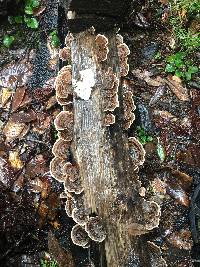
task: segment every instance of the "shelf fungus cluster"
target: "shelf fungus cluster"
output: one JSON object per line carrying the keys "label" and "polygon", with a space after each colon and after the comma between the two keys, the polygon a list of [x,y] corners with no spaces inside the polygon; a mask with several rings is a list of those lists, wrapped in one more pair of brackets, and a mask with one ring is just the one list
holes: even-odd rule
{"label": "shelf fungus cluster", "polygon": [[[64,187],[64,191],[61,197],[66,198],[65,210],[68,216],[73,218],[74,222],[76,223],[71,232],[71,237],[74,244],[85,248],[89,246],[91,240],[98,242],[102,242],[106,236],[100,220],[98,216],[92,217],[90,215],[90,209],[86,209],[84,203],[84,189],[82,183],[79,167],[72,154],[71,145],[73,138],[74,124],[73,101],[74,94],[72,90],[72,69],[70,65],[65,66],[59,71],[55,81],[55,87],[57,102],[64,108],[56,117],[54,121],[55,128],[58,132],[58,138],[54,145],[53,144],[52,152],[54,156],[50,163],[50,171],[52,176],[58,181],[63,183]],[[69,61],[71,52],[70,43],[73,37],[70,33],[65,40],[66,47],[60,50],[60,58],[64,61]]]}
{"label": "shelf fungus cluster", "polygon": [[127,75],[129,71],[128,56],[130,53],[130,51],[127,45],[123,42],[123,38],[122,36],[118,34],[116,38],[117,47],[119,60],[120,68],[120,75],[123,77]]}
{"label": "shelf fungus cluster", "polygon": [[104,83],[105,85],[103,93],[103,101],[104,121],[104,125],[106,126],[110,126],[110,125],[115,123],[115,116],[112,112],[116,109],[115,108],[119,107],[118,94],[119,80],[117,76],[111,67],[109,67],[104,76]]}

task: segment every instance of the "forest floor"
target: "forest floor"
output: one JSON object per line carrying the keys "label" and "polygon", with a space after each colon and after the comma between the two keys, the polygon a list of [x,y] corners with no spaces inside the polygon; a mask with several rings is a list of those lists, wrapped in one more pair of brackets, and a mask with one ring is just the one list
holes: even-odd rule
{"label": "forest floor", "polygon": [[[98,253],[100,247],[93,245],[88,250],[77,247],[71,242],[70,233],[74,221],[65,214],[65,199],[60,196],[63,190],[62,185],[50,176],[49,164],[53,156],[51,151],[57,135],[53,122],[56,115],[60,112],[61,108],[57,103],[53,86],[60,64],[58,56],[58,47],[62,39],[63,28],[59,29],[59,15],[56,1],[52,1],[54,9],[45,5],[44,0],[39,7],[33,9],[33,16],[36,20],[23,22],[19,15],[22,10],[11,11],[11,16],[1,17],[0,41],[0,190],[0,266],[19,267],[31,266],[54,267],[59,266],[78,267],[92,266],[93,254]],[[200,54],[198,50],[200,43],[200,7],[198,1],[180,0],[177,5],[166,0],[141,2],[140,8],[132,8],[138,11],[133,12],[119,32],[124,38],[131,51],[129,58],[130,69],[126,79],[132,89],[136,110],[136,119],[128,132],[130,136],[136,136],[144,146],[146,153],[146,161],[139,171],[140,179],[145,190],[145,198],[153,200],[160,204],[162,213],[159,227],[146,236],[149,240],[160,247],[164,258],[170,267],[179,267],[200,266],[197,262],[200,258],[199,238],[200,228],[200,156],[200,79],[199,72]],[[50,23],[47,17],[54,12]]]}

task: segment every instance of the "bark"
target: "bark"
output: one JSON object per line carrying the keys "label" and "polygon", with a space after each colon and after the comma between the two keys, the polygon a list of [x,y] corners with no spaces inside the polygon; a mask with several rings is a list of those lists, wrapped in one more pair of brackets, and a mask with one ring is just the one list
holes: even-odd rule
{"label": "bark", "polygon": [[128,234],[127,227],[132,223],[139,223],[143,220],[144,212],[142,208],[143,200],[139,197],[138,190],[140,184],[132,162],[130,158],[128,147],[128,137],[127,133],[123,128],[122,93],[122,88],[120,84],[119,89],[119,108],[115,108],[116,122],[113,126],[105,127],[102,123],[104,114],[102,105],[103,93],[105,86],[103,74],[108,67],[112,67],[119,78],[119,63],[115,38],[113,33],[106,34],[109,40],[109,51],[108,58],[105,63],[99,64],[97,60],[95,42],[95,36],[89,30],[81,33],[74,34],[74,39],[72,43],[72,53],[73,85],[79,80],[81,71],[88,69],[93,72],[95,79],[95,84],[91,92],[89,100],[80,99],[80,97],[76,97],[74,101],[74,133],[73,150],[75,158],[79,165],[85,193],[85,205],[101,217],[107,233],[107,237],[105,241],[105,246],[107,266],[112,267],[135,266],[150,266],[147,254],[145,250],[146,245],[142,243],[144,238],[133,237]]}

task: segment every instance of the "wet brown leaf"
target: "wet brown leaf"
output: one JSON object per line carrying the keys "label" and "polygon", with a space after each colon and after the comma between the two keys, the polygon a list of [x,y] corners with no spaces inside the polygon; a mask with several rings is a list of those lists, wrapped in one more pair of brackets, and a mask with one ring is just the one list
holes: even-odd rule
{"label": "wet brown leaf", "polygon": [[42,154],[39,154],[34,157],[36,158],[31,159],[31,161],[27,163],[26,168],[26,173],[31,179],[36,178],[36,176],[42,177],[43,175],[49,171],[49,169],[47,161]]}
{"label": "wet brown leaf", "polygon": [[46,6],[41,6],[39,7],[34,9],[33,14],[33,16],[38,16],[42,14],[46,9]]}
{"label": "wet brown leaf", "polygon": [[75,266],[74,262],[73,257],[70,251],[64,250],[60,245],[58,241],[52,233],[53,232],[49,232],[48,235],[48,245],[49,251],[50,253],[53,257],[58,263],[59,267],[66,267],[66,263],[67,263],[67,267],[75,267]]}
{"label": "wet brown leaf", "polygon": [[199,168],[200,164],[200,156],[199,158],[200,145],[192,143],[186,147],[186,148],[182,150],[177,152],[177,157],[178,161],[180,161],[188,164],[189,165]]}
{"label": "wet brown leaf", "polygon": [[167,183],[166,190],[167,194],[171,196],[173,198],[181,205],[186,206],[184,207],[189,207],[190,201],[188,196],[184,190],[182,189],[180,185],[172,181],[168,181]]}
{"label": "wet brown leaf", "polygon": [[17,88],[12,100],[12,112],[14,112],[19,108],[21,104],[25,94],[26,88],[24,85],[23,87],[19,87]]}
{"label": "wet brown leaf", "polygon": [[17,113],[12,114],[10,118],[11,121],[15,123],[26,123],[36,120],[37,117],[35,112],[32,110],[30,109],[26,112],[22,111]]}
{"label": "wet brown leaf", "polygon": [[174,94],[176,95],[179,100],[184,101],[188,101],[190,100],[187,88],[185,87],[181,84],[175,80],[173,80],[172,76],[169,75],[165,80],[164,78],[164,80]]}
{"label": "wet brown leaf", "polygon": [[189,230],[183,229],[179,232],[176,232],[171,234],[171,235],[167,237],[167,241],[175,247],[179,248],[180,249],[191,250],[193,243],[192,239],[191,238],[191,232]]}
{"label": "wet brown leaf", "polygon": [[33,131],[39,133],[39,134],[43,134],[48,128],[50,128],[52,121],[53,120],[52,117],[44,113],[38,113],[37,116],[37,120],[34,124],[34,126]]}

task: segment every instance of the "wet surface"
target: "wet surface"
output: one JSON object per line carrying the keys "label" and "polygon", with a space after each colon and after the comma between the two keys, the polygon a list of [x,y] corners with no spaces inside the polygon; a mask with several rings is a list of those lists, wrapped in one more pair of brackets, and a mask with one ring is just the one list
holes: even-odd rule
{"label": "wet surface", "polygon": [[[60,194],[63,190],[62,186],[52,178],[49,172],[49,163],[53,156],[51,150],[57,136],[53,124],[53,120],[60,110],[54,95],[53,83],[59,66],[57,54],[47,46],[49,32],[58,28],[61,40],[66,32],[60,25],[61,21],[58,12],[58,2],[52,0],[41,19],[40,45],[37,49],[36,58],[28,57],[26,64],[32,64],[34,68],[29,69],[32,75],[31,79],[24,73],[22,86],[20,90],[17,80],[16,65],[10,66],[10,73],[6,72],[7,81],[1,84],[0,121],[0,218],[0,266],[28,266],[39,266],[40,259],[44,257],[44,251],[50,251],[54,258],[63,266],[59,254],[77,267],[91,266],[90,262],[94,260],[95,266],[100,266],[97,255],[101,249],[100,245],[92,244],[90,249],[82,249],[72,244],[70,232],[74,223],[66,214],[64,209],[65,199],[60,198]],[[127,32],[125,26],[122,33],[131,50],[131,54],[129,59],[130,69],[127,80],[132,90],[136,108],[136,119],[129,131],[130,136],[145,137],[144,147],[146,152],[146,159],[144,165],[139,169],[139,174],[142,185],[146,189],[145,198],[157,202],[161,207],[161,218],[159,227],[143,237],[151,241],[161,249],[161,254],[169,266],[198,266],[200,251],[199,245],[200,195],[199,177],[200,171],[199,148],[200,92],[194,85],[185,91],[182,85],[178,85],[163,72],[163,62],[155,59],[155,54],[159,51],[167,53],[167,35],[156,29],[147,30],[148,15],[147,22],[141,23],[142,18],[140,15],[140,27],[136,29],[130,28]],[[3,61],[4,67],[0,70],[0,74],[7,69],[6,64],[25,57],[24,51],[13,50],[10,56],[7,50]],[[49,69],[49,60],[54,60],[51,67]],[[141,133],[137,127],[143,128],[145,132]],[[152,254],[156,263],[156,252]]]}

